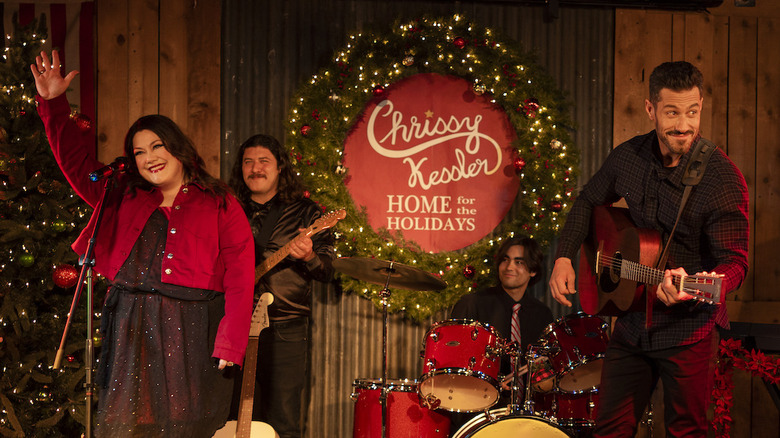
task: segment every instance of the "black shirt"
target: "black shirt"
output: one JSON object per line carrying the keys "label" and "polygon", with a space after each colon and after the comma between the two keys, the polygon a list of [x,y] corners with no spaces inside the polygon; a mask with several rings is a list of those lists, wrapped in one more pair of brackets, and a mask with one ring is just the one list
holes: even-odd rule
{"label": "black shirt", "polygon": [[[298,317],[311,317],[311,302],[312,280],[329,281],[333,273],[332,262],[334,255],[332,234],[329,229],[312,236],[313,250],[318,256],[307,262],[288,257],[280,262],[260,279],[255,288],[256,296],[270,290],[275,298],[268,310],[270,319],[274,321],[283,321]],[[314,202],[306,197],[289,204],[278,206],[282,211],[264,248],[257,248],[258,257],[256,261],[258,265],[266,258],[272,255],[299,234],[299,229],[310,227],[322,214],[322,209]],[[245,208],[253,234],[257,238],[272,207],[279,201],[277,195],[265,204],[259,204],[252,201]]]}

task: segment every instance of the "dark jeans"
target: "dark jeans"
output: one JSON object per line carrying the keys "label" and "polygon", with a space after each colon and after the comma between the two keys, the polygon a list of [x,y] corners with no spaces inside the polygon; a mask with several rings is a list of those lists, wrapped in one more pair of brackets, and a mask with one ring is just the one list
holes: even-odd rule
{"label": "dark jeans", "polygon": [[[310,322],[308,318],[298,318],[287,322],[273,323],[260,333],[253,415],[253,419],[265,422],[271,425],[281,438],[303,438],[310,397]],[[241,377],[236,379],[232,419],[237,411],[237,401],[240,393]]]}
{"label": "dark jeans", "polygon": [[612,340],[608,345],[602,371],[597,418],[593,437],[635,437],[638,424],[648,404],[659,378],[663,385],[665,426],[668,437],[706,437],[708,425],[706,414],[709,404],[714,376],[715,358],[720,337],[714,329],[707,337],[694,344],[656,351],[647,351]]}

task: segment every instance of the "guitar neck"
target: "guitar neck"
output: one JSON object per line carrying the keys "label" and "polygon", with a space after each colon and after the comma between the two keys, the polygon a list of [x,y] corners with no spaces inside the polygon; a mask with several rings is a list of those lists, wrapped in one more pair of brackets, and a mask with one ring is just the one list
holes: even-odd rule
{"label": "guitar neck", "polygon": [[[720,300],[720,295],[721,279],[716,276],[701,276],[697,275],[689,276],[683,276],[672,274],[672,283],[677,289],[685,292],[693,298],[711,304],[717,304]],[[650,285],[657,285],[662,283],[664,279],[664,271],[659,269],[654,268],[629,260],[621,259],[619,262],[620,274],[620,278],[630,280],[639,283]],[[615,263],[613,258],[612,263],[606,261],[601,265],[608,269]]]}
{"label": "guitar neck", "polygon": [[252,419],[254,395],[256,369],[258,353],[258,347],[259,341],[257,336],[250,336],[246,351],[241,390],[239,410],[237,420],[236,438],[247,438],[251,436]]}
{"label": "guitar neck", "polygon": [[255,279],[255,283],[282,260],[289,255],[290,251],[290,247],[291,241],[279,250],[267,258],[260,264],[256,268]]}
{"label": "guitar neck", "polygon": [[[621,262],[620,272],[622,278],[646,284],[657,285],[663,282],[664,275],[664,271],[643,265],[637,262],[622,259]],[[675,275],[673,281],[674,285],[679,285],[680,277]]]}

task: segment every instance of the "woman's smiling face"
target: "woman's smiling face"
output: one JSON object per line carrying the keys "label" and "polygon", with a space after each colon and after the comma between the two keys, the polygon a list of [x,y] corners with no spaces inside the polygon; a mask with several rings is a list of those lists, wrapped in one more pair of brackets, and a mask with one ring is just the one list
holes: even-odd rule
{"label": "woman's smiling face", "polygon": [[153,132],[149,130],[141,130],[134,135],[133,140],[133,153],[140,176],[150,183],[162,189],[178,189],[183,183],[184,176],[182,163],[168,151],[160,138]]}

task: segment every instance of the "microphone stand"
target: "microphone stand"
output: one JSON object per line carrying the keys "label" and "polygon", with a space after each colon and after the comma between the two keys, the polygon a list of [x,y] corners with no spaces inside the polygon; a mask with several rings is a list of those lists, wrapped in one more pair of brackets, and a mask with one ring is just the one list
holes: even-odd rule
{"label": "microphone stand", "polygon": [[80,298],[86,280],[87,310],[87,334],[86,338],[85,359],[86,376],[84,385],[86,402],[85,420],[86,426],[85,437],[90,438],[92,434],[92,406],[94,391],[94,386],[92,378],[93,350],[93,328],[92,324],[93,304],[93,291],[92,270],[95,265],[94,250],[96,239],[102,218],[106,199],[108,194],[113,187],[114,178],[106,178],[102,196],[98,205],[96,222],[85,253],[80,259],[82,267],[66,323],[53,366],[54,369],[59,369],[61,364],[66,342],[72,323],[72,319]]}

